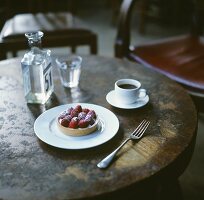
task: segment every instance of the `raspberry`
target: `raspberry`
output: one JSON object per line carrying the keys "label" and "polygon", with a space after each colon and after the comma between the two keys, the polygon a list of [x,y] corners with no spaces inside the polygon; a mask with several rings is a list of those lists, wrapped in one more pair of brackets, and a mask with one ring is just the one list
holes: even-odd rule
{"label": "raspberry", "polygon": [[66,112],[69,116],[70,115],[73,109],[72,107],[70,108],[68,108]]}
{"label": "raspberry", "polygon": [[68,120],[70,122],[72,118],[71,115],[66,115],[64,118]]}
{"label": "raspberry", "polygon": [[89,123],[89,122],[83,119],[81,119],[78,124],[79,128],[84,128],[88,127]]}
{"label": "raspberry", "polygon": [[90,110],[87,114],[88,117],[88,115],[95,119],[96,118],[96,114],[94,110]]}
{"label": "raspberry", "polygon": [[62,119],[66,116],[67,112],[65,111],[64,111],[61,113],[60,114],[58,118],[58,119]]}
{"label": "raspberry", "polygon": [[86,114],[90,111],[89,110],[88,108],[84,108],[83,107],[82,112],[85,112]]}
{"label": "raspberry", "polygon": [[79,113],[82,112],[82,108],[81,105],[77,105],[74,109],[75,110]]}
{"label": "raspberry", "polygon": [[79,113],[77,110],[73,109],[71,112],[71,114],[70,114],[72,118],[75,117],[77,117]]}
{"label": "raspberry", "polygon": [[64,115],[60,114],[58,118],[58,122],[61,118],[62,119],[67,115]]}
{"label": "raspberry", "polygon": [[91,116],[90,115],[86,115],[85,120],[87,121],[91,121]]}
{"label": "raspberry", "polygon": [[77,117],[73,117],[70,122],[69,124],[69,128],[73,128],[74,129],[78,128],[78,118]]}
{"label": "raspberry", "polygon": [[93,125],[95,121],[93,117],[92,116],[87,114],[85,118],[85,121],[88,121],[90,125]]}
{"label": "raspberry", "polygon": [[84,112],[80,112],[78,115],[78,119],[81,120],[81,119],[85,119],[86,115],[86,113]]}
{"label": "raspberry", "polygon": [[62,126],[67,127],[69,126],[70,121],[68,119],[64,118],[62,119],[60,119],[59,122]]}

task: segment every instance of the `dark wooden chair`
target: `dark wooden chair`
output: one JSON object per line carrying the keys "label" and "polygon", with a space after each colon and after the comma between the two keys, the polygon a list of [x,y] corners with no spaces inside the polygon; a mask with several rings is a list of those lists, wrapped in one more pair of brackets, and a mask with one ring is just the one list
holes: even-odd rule
{"label": "dark wooden chair", "polygon": [[[144,66],[155,70],[167,76],[176,81],[184,87],[191,95],[195,101],[199,109],[203,109],[204,85],[204,39],[201,34],[202,34],[202,27],[204,23],[202,21],[202,16],[201,14],[204,10],[201,10],[202,6],[195,4],[195,8],[193,13],[193,17],[191,29],[189,27],[189,33],[185,35],[182,35],[169,38],[143,45],[137,46],[130,45],[130,35],[131,29],[130,22],[134,4],[136,0],[123,0],[121,7],[117,36],[115,44],[115,56],[120,58],[125,57],[142,64]],[[200,2],[202,5],[202,0]],[[199,4],[199,0],[197,2]]]}
{"label": "dark wooden chair", "polygon": [[[73,53],[75,53],[76,47],[84,45],[89,46],[91,54],[97,54],[97,35],[92,31],[77,24],[78,21],[75,16],[73,16],[71,12],[61,11],[55,9],[55,5],[52,0],[46,6],[43,4],[47,2],[43,0],[38,0],[36,3],[32,0],[28,0],[27,5],[18,10],[13,10],[15,9],[9,11],[8,19],[5,23],[0,34],[0,59],[6,59],[8,51],[14,54],[12,55],[16,57],[16,53],[20,50],[28,49],[28,45],[24,33],[34,31],[41,30],[46,34],[43,38],[43,47],[58,47],[67,46],[71,47]],[[12,0],[6,0],[8,9],[16,5],[16,2]],[[63,5],[60,6],[66,8],[67,4]],[[15,8],[18,9],[18,7]]]}

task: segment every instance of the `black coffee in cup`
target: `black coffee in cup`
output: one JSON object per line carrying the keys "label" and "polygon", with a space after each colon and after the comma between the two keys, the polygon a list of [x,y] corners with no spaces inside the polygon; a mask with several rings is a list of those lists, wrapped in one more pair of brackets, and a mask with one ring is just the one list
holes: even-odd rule
{"label": "black coffee in cup", "polygon": [[122,84],[117,86],[121,87],[119,88],[126,89],[136,89],[137,87],[137,86],[130,84]]}

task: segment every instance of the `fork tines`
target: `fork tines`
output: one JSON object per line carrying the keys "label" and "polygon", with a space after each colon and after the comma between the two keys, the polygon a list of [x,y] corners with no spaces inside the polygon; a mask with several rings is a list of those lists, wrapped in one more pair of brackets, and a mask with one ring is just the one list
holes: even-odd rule
{"label": "fork tines", "polygon": [[149,121],[145,120],[143,120],[137,127],[133,132],[132,135],[134,136],[141,137],[144,133],[148,127],[150,123]]}

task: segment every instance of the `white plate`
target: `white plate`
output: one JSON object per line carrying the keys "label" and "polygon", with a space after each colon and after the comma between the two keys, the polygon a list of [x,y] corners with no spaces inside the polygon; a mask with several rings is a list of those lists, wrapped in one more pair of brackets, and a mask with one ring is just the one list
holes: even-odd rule
{"label": "white plate", "polygon": [[[118,119],[114,113],[104,107],[92,104],[82,103],[74,103],[72,104],[68,104],[55,107],[46,111],[39,116],[36,120],[34,124],[34,129],[35,133],[39,139],[48,144],[55,147],[66,149],[84,149],[97,146],[106,142],[110,140],[118,131],[119,127],[119,123]],[[84,108],[94,109],[100,120],[100,125],[96,131],[88,135],[76,137],[68,136],[64,134],[59,130],[57,126],[56,119],[61,112],[65,110],[69,107],[74,107],[79,104]]]}
{"label": "white plate", "polygon": [[111,91],[106,95],[106,99],[108,103],[115,107],[125,109],[134,109],[139,108],[145,105],[149,102],[149,97],[147,94],[144,98],[140,98],[135,102],[131,104],[123,104],[120,102],[118,100],[115,95],[115,91],[113,90]]}

